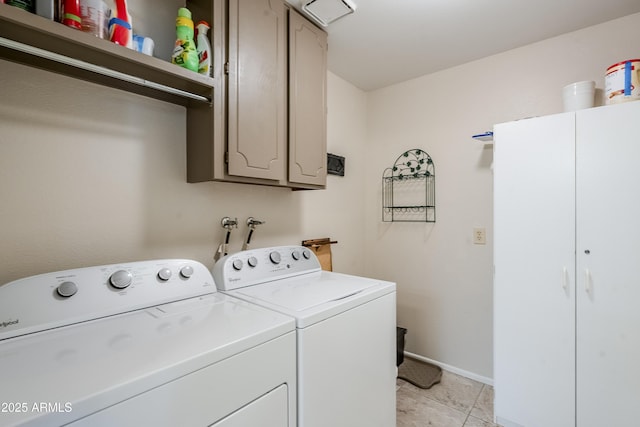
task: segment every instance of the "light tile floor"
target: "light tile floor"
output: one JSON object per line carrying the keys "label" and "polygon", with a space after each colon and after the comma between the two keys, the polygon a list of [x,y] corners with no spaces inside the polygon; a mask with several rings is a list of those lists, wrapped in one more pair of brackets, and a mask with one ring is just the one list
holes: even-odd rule
{"label": "light tile floor", "polygon": [[427,426],[440,427],[500,427],[493,423],[493,388],[487,385],[447,371],[443,371],[441,382],[426,390],[417,387],[405,381],[397,379],[397,427],[423,427]]}

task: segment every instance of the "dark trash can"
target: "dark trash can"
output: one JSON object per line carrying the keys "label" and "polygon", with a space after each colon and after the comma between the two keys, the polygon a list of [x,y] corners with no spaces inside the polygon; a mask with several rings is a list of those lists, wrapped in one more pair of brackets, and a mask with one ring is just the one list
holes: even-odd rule
{"label": "dark trash can", "polygon": [[403,363],[404,359],[405,336],[408,329],[400,327],[397,327],[397,367]]}

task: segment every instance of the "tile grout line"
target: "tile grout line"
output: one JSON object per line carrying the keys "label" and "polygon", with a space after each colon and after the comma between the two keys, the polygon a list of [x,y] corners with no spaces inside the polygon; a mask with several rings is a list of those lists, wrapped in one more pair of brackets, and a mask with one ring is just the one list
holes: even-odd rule
{"label": "tile grout line", "polygon": [[[449,409],[460,413],[468,417],[468,414],[467,414],[456,407],[432,397],[429,394],[421,396],[425,399],[435,403],[443,406]],[[400,380],[404,383],[403,386],[406,385],[419,389],[421,389],[416,386],[405,380]],[[441,383],[437,383],[431,387],[435,387],[442,384]],[[465,422],[467,418],[466,417],[461,427],[463,427]],[[469,412],[473,409],[473,404]],[[427,389],[422,390],[431,390],[431,388]],[[477,396],[476,399],[477,402]],[[475,400],[474,403],[475,406]]]}
{"label": "tile grout line", "polygon": [[482,387],[481,387],[479,392],[470,408],[469,412],[466,415],[466,417],[461,427],[464,427],[467,422],[469,419],[471,413],[476,406],[482,392],[486,386],[486,384],[482,384]]}
{"label": "tile grout line", "polygon": [[[401,379],[397,379],[397,392],[401,389],[416,389],[421,398],[425,402],[430,402],[448,410],[460,414],[458,420],[462,420],[462,424],[446,424],[450,427],[466,427],[473,416],[474,422],[479,422],[482,426],[500,427],[492,419],[488,420],[484,418],[486,408],[478,406],[484,393],[487,393],[492,386],[482,383],[479,384],[480,386],[475,396],[471,395],[472,401],[466,410],[457,406],[462,402],[457,399],[452,400],[448,390],[445,392],[447,399],[442,399],[443,396],[437,397],[442,390],[434,394],[429,393],[430,390],[419,390],[419,387]],[[439,384],[435,384],[433,389],[444,386],[444,381]],[[455,381],[444,388],[447,390],[456,383]],[[474,409],[478,411],[480,415],[471,415]],[[467,386],[466,384],[460,384],[464,390]],[[452,373],[452,377],[458,377],[459,375]],[[478,382],[471,379],[472,383]],[[475,385],[471,386],[475,389]]]}

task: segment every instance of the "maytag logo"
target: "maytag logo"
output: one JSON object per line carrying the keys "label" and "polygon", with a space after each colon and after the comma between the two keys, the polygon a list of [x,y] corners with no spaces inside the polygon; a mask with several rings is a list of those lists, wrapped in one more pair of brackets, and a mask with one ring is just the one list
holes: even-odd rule
{"label": "maytag logo", "polygon": [[17,320],[12,320],[4,321],[0,323],[0,327],[5,328],[10,326],[15,325],[19,323],[19,319],[15,319]]}

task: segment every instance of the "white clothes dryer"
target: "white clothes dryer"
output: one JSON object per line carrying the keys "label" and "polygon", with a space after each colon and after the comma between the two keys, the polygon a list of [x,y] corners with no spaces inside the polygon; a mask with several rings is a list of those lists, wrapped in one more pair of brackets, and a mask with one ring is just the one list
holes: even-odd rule
{"label": "white clothes dryer", "polygon": [[217,292],[211,273],[204,265],[192,260],[158,260],[92,267],[44,274],[15,281],[0,287],[0,426],[135,426],[296,427],[295,323],[292,318]]}
{"label": "white clothes dryer", "polygon": [[396,300],[395,283],[332,272],[322,271],[317,258],[310,249],[297,245],[249,250],[226,256],[214,264],[213,273],[218,288],[224,293],[296,318],[297,338],[298,402],[298,426],[306,427],[394,427],[396,423]]}

